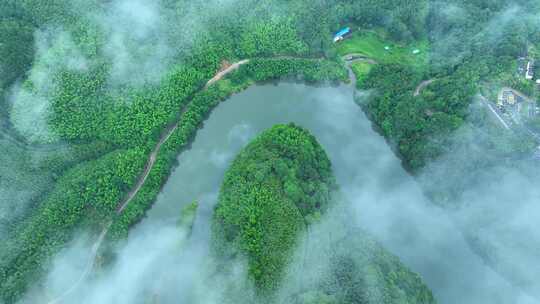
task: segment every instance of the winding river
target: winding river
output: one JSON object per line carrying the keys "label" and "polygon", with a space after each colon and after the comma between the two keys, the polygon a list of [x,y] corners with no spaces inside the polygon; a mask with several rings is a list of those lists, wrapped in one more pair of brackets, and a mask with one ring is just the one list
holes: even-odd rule
{"label": "winding river", "polygon": [[[208,260],[208,252],[210,219],[224,173],[239,150],[258,134],[276,124],[293,122],[307,129],[315,135],[330,157],[336,177],[347,202],[348,211],[354,215],[355,223],[369,232],[411,269],[420,274],[441,304],[527,304],[535,302],[514,288],[484,264],[469,248],[461,234],[444,212],[429,204],[413,178],[407,174],[385,140],[373,130],[371,124],[358,105],[354,103],[351,86],[325,87],[312,87],[299,84],[281,83],[254,86],[230,98],[215,109],[199,131],[190,149],[177,156],[179,165],[172,173],[146,218],[132,229],[126,243],[118,248],[118,262],[99,278],[91,279],[85,287],[65,297],[68,303],[140,303],[140,292],[146,289],[159,294],[151,303],[220,303],[212,298],[214,290],[209,290],[201,272]],[[86,264],[89,248],[75,246],[57,258],[55,269],[48,278],[48,290],[53,294],[60,294],[79,277]],[[187,240],[175,225],[184,206],[195,200],[200,203],[191,239]],[[199,298],[185,298],[185,294],[205,295],[204,301]]]}

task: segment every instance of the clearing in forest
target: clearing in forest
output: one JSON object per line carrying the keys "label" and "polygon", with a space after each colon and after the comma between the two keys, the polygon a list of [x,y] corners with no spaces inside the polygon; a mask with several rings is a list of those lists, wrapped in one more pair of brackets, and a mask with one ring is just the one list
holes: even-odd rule
{"label": "clearing in forest", "polygon": [[427,41],[416,41],[406,45],[401,44],[385,38],[385,34],[373,31],[357,31],[348,39],[341,42],[337,45],[337,50],[340,56],[353,53],[362,54],[380,63],[398,63],[412,65],[420,68],[426,64],[429,50]]}

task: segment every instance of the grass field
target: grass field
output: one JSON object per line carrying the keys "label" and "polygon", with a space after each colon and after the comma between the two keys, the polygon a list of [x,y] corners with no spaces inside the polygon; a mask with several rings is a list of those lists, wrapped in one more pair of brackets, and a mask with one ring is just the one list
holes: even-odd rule
{"label": "grass field", "polygon": [[356,75],[357,81],[356,86],[361,89],[362,84],[372,68],[373,65],[369,63],[365,62],[359,62],[361,61],[357,62],[352,63],[352,69],[355,75]]}
{"label": "grass field", "polygon": [[[355,53],[362,54],[375,60],[380,63],[397,63],[408,64],[420,68],[426,65],[427,63],[429,49],[427,41],[414,42],[408,45],[401,45],[384,38],[383,35],[374,31],[362,31],[358,32],[354,32],[351,37],[337,44],[337,52],[342,56],[348,54]],[[420,51],[417,55],[412,53],[416,48]],[[388,50],[384,49],[388,46]]]}

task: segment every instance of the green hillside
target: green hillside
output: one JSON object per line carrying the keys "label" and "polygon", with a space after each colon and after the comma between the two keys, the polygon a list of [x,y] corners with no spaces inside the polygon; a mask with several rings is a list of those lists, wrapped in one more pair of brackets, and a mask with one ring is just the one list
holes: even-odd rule
{"label": "green hillside", "polygon": [[[330,162],[324,151],[313,136],[304,129],[291,124],[274,126],[260,135],[238,154],[225,176],[220,192],[219,200],[214,212],[212,226],[214,251],[225,268],[238,258],[247,257],[249,279],[254,281],[259,300],[266,302],[301,303],[416,303],[435,303],[434,297],[418,276],[405,268],[400,262],[364,233],[356,231],[346,232],[346,225],[340,222],[328,228],[332,233],[331,241],[326,242],[324,236],[306,249],[301,248],[300,252],[308,252],[300,260],[293,258],[306,233],[310,238],[310,227],[320,225],[327,216],[327,211],[336,205],[333,198],[338,190],[334,180]],[[299,291],[283,278],[289,278],[290,268],[293,276],[302,276],[299,285],[304,285]],[[278,301],[276,294],[280,289],[287,290],[284,297],[281,293]],[[328,248],[321,250],[321,244],[327,242]],[[312,278],[310,273],[319,278],[311,284]],[[323,254],[331,247],[332,254]]]}

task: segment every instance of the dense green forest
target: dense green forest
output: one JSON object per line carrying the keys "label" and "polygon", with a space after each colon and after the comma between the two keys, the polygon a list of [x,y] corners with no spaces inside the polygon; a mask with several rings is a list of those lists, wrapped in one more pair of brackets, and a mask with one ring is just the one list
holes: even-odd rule
{"label": "dense green forest", "polygon": [[[290,271],[286,269],[307,263],[293,259],[295,250],[306,234],[313,239],[310,243],[314,246],[322,246],[325,238],[315,239],[316,235],[308,233],[310,227],[320,225],[323,217],[337,205],[335,195],[338,191],[329,159],[314,137],[305,130],[293,124],[275,126],[261,134],[239,153],[225,175],[212,223],[212,245],[219,260],[218,267],[231,268],[234,260],[246,256],[248,263],[248,275],[255,283],[257,298],[272,302],[276,301],[276,292],[281,288],[287,289],[283,282],[289,271],[293,276],[303,272],[312,272],[313,278],[325,274],[312,285],[305,284],[299,291],[291,291],[289,296],[281,295],[279,303],[436,303],[430,291],[423,284],[418,276],[408,270],[393,257],[361,231],[347,231],[346,223],[350,221],[340,219],[330,227],[323,227],[323,231],[333,230],[333,239],[329,245],[334,253],[325,257],[316,256],[303,257],[303,259],[318,259],[309,263],[307,269]],[[324,271],[319,268],[327,262],[330,270]],[[318,253],[322,252],[311,247],[307,252]],[[246,303],[254,300],[244,299]]]}
{"label": "dense green forest", "polygon": [[[55,186],[42,189],[42,202],[28,212],[24,220],[18,222],[3,247],[0,267],[2,298],[9,303],[22,294],[29,279],[44,270],[35,266],[46,262],[51,253],[61,248],[77,228],[83,225],[98,231],[110,219],[115,220],[108,236],[115,239],[125,235],[129,226],[142,217],[154,199],[175,161],[175,156],[187,146],[199,126],[214,106],[229,95],[253,82],[285,77],[310,82],[345,79],[346,71],[338,64],[310,57],[323,57],[308,49],[299,37],[292,21],[283,24],[271,19],[268,12],[260,11],[251,16],[232,16],[223,19],[227,11],[214,15],[209,13],[208,25],[216,27],[189,49],[176,49],[178,61],[158,82],[148,81],[142,85],[111,83],[110,78],[114,65],[104,53],[95,51],[104,49],[107,32],[103,32],[88,20],[78,17],[70,2],[3,2],[5,16],[38,28],[45,26],[61,26],[68,31],[61,40],[49,42],[53,45],[46,55],[38,58],[32,69],[21,64],[18,68],[20,81],[25,73],[30,76],[21,88],[29,96],[45,94],[50,103],[46,120],[51,129],[46,132],[37,132],[33,129],[18,129],[16,122],[9,132],[32,141],[31,145],[46,145],[59,139],[96,148],[94,159],[83,161],[69,169],[55,180]],[[160,152],[158,159],[142,189],[122,214],[116,216],[115,209],[143,169],[148,154],[167,125],[180,119],[181,123]],[[244,56],[264,58],[252,62],[235,75],[227,85],[213,86],[207,90],[201,91],[205,83],[218,68],[222,59],[233,61]],[[58,62],[51,72],[54,90],[41,91],[42,79],[31,77],[62,57],[75,53],[74,48],[91,63],[82,69],[65,66]],[[183,13],[172,9],[180,3],[163,3],[172,23],[181,22]],[[6,93],[3,100],[3,108],[15,114],[14,104]],[[9,66],[19,63],[2,56],[2,67],[15,71],[15,67]],[[13,40],[9,47],[33,46],[32,41]],[[85,7],[98,13],[104,8],[97,3],[86,3]],[[275,44],[274,38],[284,30],[292,34],[279,36],[280,44]],[[237,38],[236,32],[241,28],[246,33]],[[65,44],[66,35],[71,38],[72,42]],[[185,5],[198,10],[197,4]],[[252,4],[246,2],[237,5],[247,6]],[[282,59],[270,57],[288,55]],[[295,60],[291,56],[305,59]],[[275,33],[273,38],[267,33]],[[38,39],[31,35],[28,39]]]}
{"label": "dense green forest", "polygon": [[[372,91],[370,99],[358,101],[410,171],[416,174],[446,151],[445,147],[453,144],[450,135],[467,125],[472,101],[484,84],[513,85],[520,82],[510,75],[515,68],[515,59],[540,45],[540,36],[534,16],[540,12],[540,4],[535,1],[518,0],[511,3],[502,0],[396,1],[327,0],[323,1],[238,0],[228,5],[222,1],[164,0],[142,5],[142,11],[157,11],[158,17],[126,13],[121,1],[38,0],[0,1],[0,143],[10,155],[1,159],[16,165],[1,167],[0,194],[7,204],[19,207],[15,218],[0,220],[0,239],[5,244],[0,249],[0,300],[12,304],[50,267],[50,258],[71,239],[77,229],[89,229],[98,233],[112,220],[107,239],[112,242],[125,237],[130,227],[141,219],[152,204],[175,164],[177,154],[188,148],[197,130],[213,108],[222,100],[256,82],[283,79],[313,83],[347,81],[347,74],[340,57],[340,50],[332,44],[332,33],[344,25],[377,32],[393,45],[421,44],[426,60],[415,61],[396,56],[385,56],[362,77],[362,87]],[[115,210],[139,178],[150,153],[166,130],[178,122],[178,126],[163,145],[145,183],[124,211],[118,215]],[[205,84],[223,65],[242,59],[253,59],[222,81],[204,90]],[[461,192],[458,185],[441,189],[427,189],[440,205]],[[532,145],[521,138],[515,143],[499,145],[488,139],[485,143],[505,158],[516,150],[507,147]],[[32,192],[22,196],[12,195],[2,188],[14,185],[33,184]],[[437,79],[417,96],[412,96],[416,86],[425,79]],[[148,28],[138,29],[144,16],[155,23]],[[491,164],[483,162],[469,165],[479,170]],[[4,178],[15,167],[19,175]],[[522,90],[532,93],[534,88],[523,84]],[[36,159],[35,148],[43,153]]]}
{"label": "dense green forest", "polygon": [[291,254],[291,250],[298,237],[313,219],[321,216],[329,206],[331,194],[337,188],[332,174],[330,161],[313,136],[306,131],[293,125],[278,125],[265,132],[252,142],[239,154],[226,174],[220,193],[219,201],[214,213],[213,228],[215,250],[226,258],[241,254],[247,255],[249,262],[249,273],[261,291],[275,291],[283,271]]}

